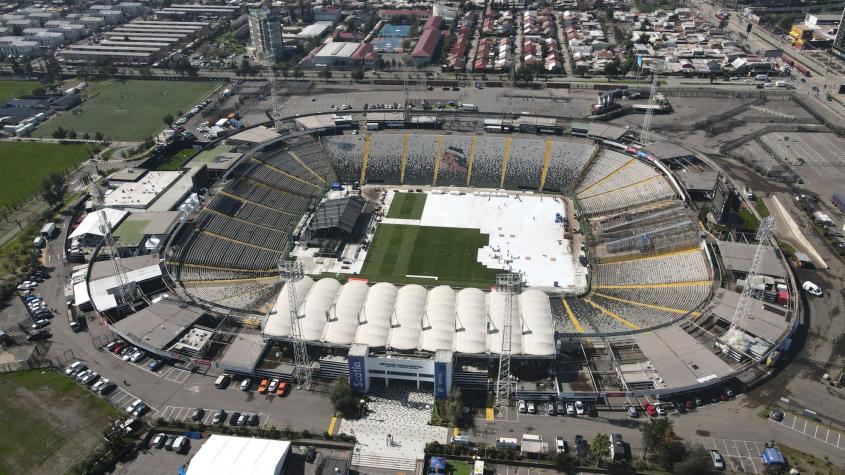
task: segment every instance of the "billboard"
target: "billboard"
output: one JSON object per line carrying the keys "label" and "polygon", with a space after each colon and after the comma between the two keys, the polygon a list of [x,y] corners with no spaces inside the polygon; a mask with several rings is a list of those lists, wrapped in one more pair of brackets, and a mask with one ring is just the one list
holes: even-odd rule
{"label": "billboard", "polygon": [[352,389],[363,394],[367,392],[367,378],[365,361],[366,357],[362,355],[348,355],[349,375],[349,382]]}
{"label": "billboard", "polygon": [[448,397],[449,389],[449,381],[447,363],[445,362],[434,362],[434,396],[436,400],[446,399]]}

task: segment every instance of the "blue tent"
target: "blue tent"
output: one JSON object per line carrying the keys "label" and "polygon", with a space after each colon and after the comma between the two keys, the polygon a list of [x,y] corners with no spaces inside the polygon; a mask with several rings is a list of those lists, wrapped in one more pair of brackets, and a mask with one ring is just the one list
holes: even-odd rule
{"label": "blue tent", "polygon": [[784,458],[782,454],[778,448],[765,448],[762,455],[763,463],[766,465],[772,465],[770,464],[779,465],[785,467],[787,466]]}
{"label": "blue tent", "polygon": [[445,474],[446,470],[447,462],[445,457],[434,456],[430,459],[428,471],[428,474]]}

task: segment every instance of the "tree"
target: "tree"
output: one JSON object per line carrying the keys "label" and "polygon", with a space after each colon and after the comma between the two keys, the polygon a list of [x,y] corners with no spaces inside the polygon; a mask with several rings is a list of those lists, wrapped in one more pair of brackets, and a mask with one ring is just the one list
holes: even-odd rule
{"label": "tree", "polygon": [[697,444],[689,448],[684,459],[673,466],[673,472],[677,475],[706,475],[710,473],[711,459],[709,452],[705,448]]}
{"label": "tree", "polygon": [[295,79],[299,79],[303,78],[305,74],[304,73],[301,69],[297,68],[295,68],[293,72],[293,75]]}
{"label": "tree", "polygon": [[78,135],[76,131],[74,130],[69,130],[67,136],[71,139],[76,139]]}
{"label": "tree", "polygon": [[50,206],[55,206],[63,202],[66,191],[66,186],[64,178],[60,173],[54,172],[42,181],[41,195]]}
{"label": "tree", "polygon": [[639,429],[642,434],[643,455],[643,459],[647,458],[649,452],[656,452],[662,449],[663,445],[667,439],[667,435],[672,433],[672,424],[668,419],[662,418],[653,418],[646,421],[640,425]]}
{"label": "tree", "polygon": [[327,68],[320,70],[320,75],[324,80],[326,83],[332,76],[332,71]]}
{"label": "tree", "polygon": [[617,56],[615,57],[607,63],[606,67],[606,71],[607,75],[611,76],[615,76],[619,74],[620,66],[620,61]]}
{"label": "tree", "polygon": [[464,402],[462,393],[460,389],[456,387],[450,393],[445,402],[446,415],[450,422],[454,426],[459,426],[463,415]]}
{"label": "tree", "polygon": [[67,132],[64,128],[60,127],[59,127],[52,133],[52,137],[58,139],[63,139],[67,137]]}
{"label": "tree", "polygon": [[105,139],[104,133],[97,131],[94,136],[94,139],[98,141],[104,141]]}
{"label": "tree", "polygon": [[592,458],[600,464],[610,455],[610,441],[607,434],[597,433],[590,443],[590,453]]}
{"label": "tree", "polygon": [[90,140],[91,137],[89,133],[87,132],[85,132],[82,137],[85,140]]}
{"label": "tree", "polygon": [[343,378],[339,378],[332,386],[329,392],[329,398],[332,403],[335,410],[347,418],[356,416],[358,414],[359,402],[362,396],[354,391],[348,381]]}
{"label": "tree", "polygon": [[172,126],[172,125],[174,121],[174,117],[172,114],[168,113],[167,114],[163,116],[162,120],[168,127]]}

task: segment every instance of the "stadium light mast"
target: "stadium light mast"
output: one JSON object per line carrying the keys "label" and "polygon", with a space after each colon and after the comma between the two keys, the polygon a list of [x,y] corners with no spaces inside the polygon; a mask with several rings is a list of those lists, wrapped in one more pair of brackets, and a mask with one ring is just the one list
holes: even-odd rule
{"label": "stadium light mast", "polygon": [[294,348],[294,378],[299,384],[307,389],[311,386],[312,371],[306,345],[302,338],[302,334],[299,319],[299,305],[295,286],[304,276],[302,262],[287,260],[283,258],[278,263],[278,270],[283,282],[287,282],[288,304],[291,327],[289,335]]}
{"label": "stadium light mast", "polygon": [[522,277],[520,273],[509,272],[496,275],[496,291],[504,293],[505,298],[504,321],[500,329],[502,333],[502,344],[498,369],[498,374],[495,391],[495,403],[497,407],[509,405],[512,394],[512,386],[510,374],[511,352],[512,343],[513,307],[514,298],[518,296],[522,283]]}
{"label": "stadium light mast", "polygon": [[639,141],[644,147],[648,143],[653,115],[653,109],[656,103],[656,99],[659,67],[655,67],[653,70],[653,78],[650,90],[650,93],[648,105],[644,118]]}
{"label": "stadium light mast", "polygon": [[128,278],[128,272],[122,263],[119,253],[105,209],[104,194],[91,176],[87,173],[82,175],[81,182],[88,188],[98,220],[98,226],[103,238],[103,243],[101,249],[107,249],[114,269],[116,282],[116,296],[119,304],[127,305],[136,312],[135,301],[139,298],[146,298],[135,283]]}
{"label": "stadium light mast", "polygon": [[753,297],[753,284],[759,280],[760,272],[766,251],[772,246],[772,239],[774,227],[774,218],[770,216],[763,219],[759,225],[756,236],[758,243],[752,262],[746,277],[744,286],[731,321],[731,325],[727,331],[720,339],[723,345],[723,351],[727,353],[733,351],[739,353],[745,353],[744,345],[747,335],[743,329],[746,320],[750,314]]}

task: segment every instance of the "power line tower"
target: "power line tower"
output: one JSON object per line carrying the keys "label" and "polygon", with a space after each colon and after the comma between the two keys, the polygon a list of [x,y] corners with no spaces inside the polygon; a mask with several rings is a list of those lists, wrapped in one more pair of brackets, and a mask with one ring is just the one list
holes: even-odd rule
{"label": "power line tower", "polygon": [[127,269],[123,266],[116,243],[113,236],[110,222],[105,211],[104,196],[102,191],[91,176],[86,174],[81,177],[82,183],[86,185],[98,217],[98,226],[103,238],[103,244],[100,252],[106,250],[114,268],[116,283],[116,298],[118,305],[127,305],[134,311],[136,310],[135,303],[140,299],[146,300],[146,296],[139,289],[136,282],[130,281]]}
{"label": "power line tower", "polygon": [[302,333],[299,318],[299,303],[296,291],[296,284],[305,276],[301,262],[281,259],[278,264],[279,273],[283,281],[287,283],[288,304],[291,323],[290,336],[294,352],[294,369],[293,376],[300,386],[310,389],[312,372],[306,345],[302,338]]}
{"label": "power line tower", "polygon": [[509,405],[512,391],[512,386],[510,374],[513,320],[515,316],[513,310],[514,299],[518,297],[522,282],[522,277],[520,273],[509,272],[496,275],[496,291],[504,293],[505,300],[504,321],[500,329],[502,333],[502,346],[499,360],[498,375],[495,391],[495,402],[498,407]]}
{"label": "power line tower", "polygon": [[658,75],[659,69],[655,68],[653,71],[653,78],[650,91],[650,95],[647,109],[644,118],[640,136],[640,143],[645,146],[648,143],[653,115],[653,109],[657,102],[656,98],[658,81]]}
{"label": "power line tower", "polygon": [[772,245],[772,239],[774,227],[774,218],[770,216],[763,219],[759,225],[756,236],[758,243],[752,262],[746,277],[744,286],[731,321],[731,325],[725,334],[720,339],[721,347],[724,352],[729,354],[736,359],[740,359],[745,351],[745,342],[747,335],[743,329],[745,322],[751,311],[754,284],[759,281],[761,268],[766,252]]}

